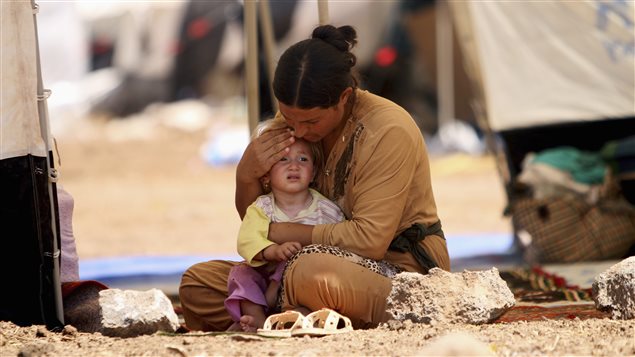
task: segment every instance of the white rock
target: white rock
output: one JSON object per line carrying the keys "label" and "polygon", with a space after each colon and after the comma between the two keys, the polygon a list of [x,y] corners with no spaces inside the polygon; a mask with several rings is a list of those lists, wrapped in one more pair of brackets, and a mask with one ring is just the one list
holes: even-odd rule
{"label": "white rock", "polygon": [[387,300],[387,311],[392,314],[394,319],[403,321],[408,319],[414,322],[427,323],[434,323],[439,322],[481,324],[492,321],[501,315],[515,304],[514,296],[496,268],[485,271],[465,271],[461,273],[450,273],[438,268],[432,268],[427,275],[416,273],[401,273],[394,276],[392,290]]}
{"label": "white rock", "polygon": [[99,302],[101,309],[101,333],[108,336],[131,337],[146,334],[150,334],[160,331],[174,332],[179,326],[178,318],[169,299],[161,290],[153,289],[144,292],[131,290],[107,289],[99,292]]}
{"label": "white rock", "polygon": [[604,311],[610,311],[613,319],[630,319],[635,318],[635,256],[626,259],[612,266],[607,270],[596,277],[592,286],[593,298],[598,309]]}

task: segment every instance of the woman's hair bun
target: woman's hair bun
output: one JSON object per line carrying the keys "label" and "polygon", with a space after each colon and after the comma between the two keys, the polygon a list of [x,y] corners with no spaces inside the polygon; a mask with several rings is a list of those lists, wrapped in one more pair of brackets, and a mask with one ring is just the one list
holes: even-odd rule
{"label": "woman's hair bun", "polygon": [[346,25],[337,28],[331,25],[323,25],[313,29],[312,38],[316,39],[320,39],[332,45],[341,51],[346,52],[350,51],[357,43],[357,35],[355,30],[352,26]]}

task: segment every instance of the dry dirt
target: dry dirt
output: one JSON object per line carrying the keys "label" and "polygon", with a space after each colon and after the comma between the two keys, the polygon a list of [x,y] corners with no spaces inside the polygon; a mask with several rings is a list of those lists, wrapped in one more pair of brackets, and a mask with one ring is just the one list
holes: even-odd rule
{"label": "dry dirt", "polygon": [[[180,335],[152,335],[126,339],[105,337],[100,334],[77,333],[68,327],[63,333],[52,333],[40,326],[21,328],[6,322],[0,322],[0,355],[40,356],[278,356],[350,356],[354,355],[377,356],[402,356],[423,355],[424,350],[440,337],[452,332],[462,331],[471,335],[487,346],[486,351],[499,356],[560,356],[564,355],[599,356],[626,356],[635,354],[635,321],[594,320],[519,322],[506,324],[466,325],[437,325],[411,324],[397,328],[385,326],[370,330],[359,330],[344,334],[319,338],[306,337],[282,339],[264,338],[247,334],[213,334],[191,333]],[[459,350],[455,355],[468,356],[475,355],[475,351],[461,341],[455,341],[454,348]],[[436,349],[427,355],[443,355],[446,350]]]}
{"label": "dry dirt", "polygon": [[[199,150],[206,137],[205,131],[190,132],[146,122],[128,123],[121,121],[108,122],[95,120],[85,123],[57,137],[61,159],[61,183],[75,198],[74,228],[80,259],[120,255],[217,254],[234,254],[239,220],[233,206],[234,166],[212,167],[200,160]],[[60,333],[49,332],[41,326],[19,327],[7,322],[0,322],[0,356],[114,356],[301,355],[305,356],[360,355],[382,355],[399,356],[420,354],[439,337],[453,331],[466,331],[484,343],[492,354],[503,356],[556,355],[593,355],[602,356],[635,355],[635,321],[592,320],[522,322],[505,324],[467,325],[427,325],[399,324],[323,338],[266,339],[246,334],[200,334],[156,335],[125,339],[105,337],[100,334],[79,333],[70,326]],[[509,221],[500,215],[506,200],[491,157],[468,157],[459,155],[432,159],[433,184],[440,214],[447,234],[509,232]],[[475,350],[462,350],[459,355],[473,355]],[[463,343],[457,340],[455,348]]]}

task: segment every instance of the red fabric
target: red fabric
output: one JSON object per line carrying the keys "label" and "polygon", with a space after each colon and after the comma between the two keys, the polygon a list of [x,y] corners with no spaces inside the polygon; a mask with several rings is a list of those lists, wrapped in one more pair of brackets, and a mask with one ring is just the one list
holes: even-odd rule
{"label": "red fabric", "polygon": [[81,281],[68,282],[62,283],[61,290],[62,288],[62,298],[66,298],[72,294],[77,288],[82,287],[89,286],[93,286],[101,290],[108,289],[108,287],[102,283],[98,281],[94,280],[85,280]]}

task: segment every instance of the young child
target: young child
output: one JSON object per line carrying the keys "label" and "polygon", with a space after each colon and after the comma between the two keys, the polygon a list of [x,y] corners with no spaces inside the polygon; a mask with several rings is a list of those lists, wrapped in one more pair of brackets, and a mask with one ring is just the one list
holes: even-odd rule
{"label": "young child", "polygon": [[[316,191],[309,187],[321,162],[321,148],[302,139],[296,139],[285,156],[271,168],[261,181],[266,194],[261,196],[248,208],[241,225],[238,237],[238,252],[247,261],[232,268],[228,277],[228,297],[225,301],[225,307],[235,322],[228,330],[241,330],[254,332],[263,325],[267,315],[276,304],[281,279],[287,260],[303,248],[299,242],[289,242],[277,244],[268,240],[268,227],[271,222],[292,222],[312,225],[339,222],[345,218],[339,207]],[[267,130],[287,126],[284,122],[271,119],[257,132],[261,134]]]}

